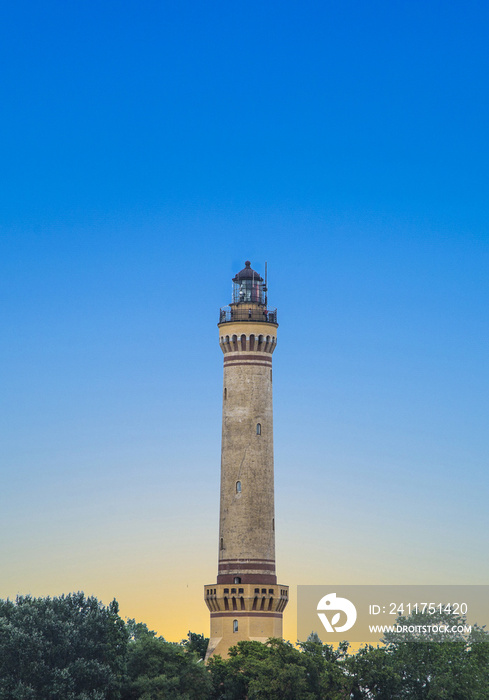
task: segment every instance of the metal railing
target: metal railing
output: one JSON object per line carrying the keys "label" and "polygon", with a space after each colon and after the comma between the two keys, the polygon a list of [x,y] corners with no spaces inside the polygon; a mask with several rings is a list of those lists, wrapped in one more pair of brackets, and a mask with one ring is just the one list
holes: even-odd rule
{"label": "metal railing", "polygon": [[232,307],[227,306],[221,307],[220,312],[219,323],[223,323],[235,321],[254,321],[272,323],[277,324],[277,309],[272,307],[247,307],[245,303],[238,306]]}

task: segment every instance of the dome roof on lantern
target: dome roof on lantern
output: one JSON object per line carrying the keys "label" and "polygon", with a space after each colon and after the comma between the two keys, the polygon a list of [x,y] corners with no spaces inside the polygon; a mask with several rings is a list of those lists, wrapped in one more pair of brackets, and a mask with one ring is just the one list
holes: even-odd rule
{"label": "dome roof on lantern", "polygon": [[251,261],[245,261],[245,267],[233,278],[232,282],[239,282],[246,279],[254,279],[255,281],[262,282],[263,278],[255,271],[251,267]]}

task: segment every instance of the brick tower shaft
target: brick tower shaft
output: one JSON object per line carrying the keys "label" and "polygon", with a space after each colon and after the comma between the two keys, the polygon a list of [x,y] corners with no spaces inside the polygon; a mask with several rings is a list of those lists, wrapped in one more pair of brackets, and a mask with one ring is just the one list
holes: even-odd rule
{"label": "brick tower shaft", "polygon": [[264,642],[268,637],[282,637],[282,612],[288,601],[288,586],[277,585],[275,566],[275,544],[272,373],[272,354],[276,348],[277,310],[267,308],[265,286],[261,277],[252,268],[247,260],[246,266],[234,279],[233,303],[221,311],[219,327],[221,349],[224,354],[219,549],[217,584],[205,587],[205,598],[211,613],[211,635],[207,658],[214,654],[227,655],[228,648],[241,640],[256,640]]}

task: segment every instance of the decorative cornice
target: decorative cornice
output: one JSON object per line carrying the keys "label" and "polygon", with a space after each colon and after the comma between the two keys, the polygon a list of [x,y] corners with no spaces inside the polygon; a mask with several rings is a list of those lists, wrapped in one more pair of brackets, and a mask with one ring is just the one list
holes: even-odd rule
{"label": "decorative cornice", "polygon": [[243,333],[241,334],[234,334],[230,335],[226,334],[221,335],[219,340],[222,351],[226,354],[231,352],[236,353],[247,352],[266,353],[271,355],[274,352],[277,342],[275,334],[259,335],[251,333],[247,335]]}

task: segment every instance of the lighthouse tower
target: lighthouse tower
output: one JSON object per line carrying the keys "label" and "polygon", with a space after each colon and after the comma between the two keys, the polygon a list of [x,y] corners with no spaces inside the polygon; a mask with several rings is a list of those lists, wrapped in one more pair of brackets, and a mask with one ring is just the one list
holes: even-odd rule
{"label": "lighthouse tower", "polygon": [[224,359],[219,540],[219,559],[217,583],[205,586],[205,599],[210,612],[210,641],[206,658],[216,654],[226,657],[229,648],[241,640],[254,640],[265,642],[268,637],[282,637],[282,613],[288,601],[288,587],[276,583],[275,556],[274,476],[273,449],[272,358],[277,340],[277,311],[267,306],[267,288],[263,279],[246,260],[245,267],[233,279],[232,303],[220,311],[219,340]]}

